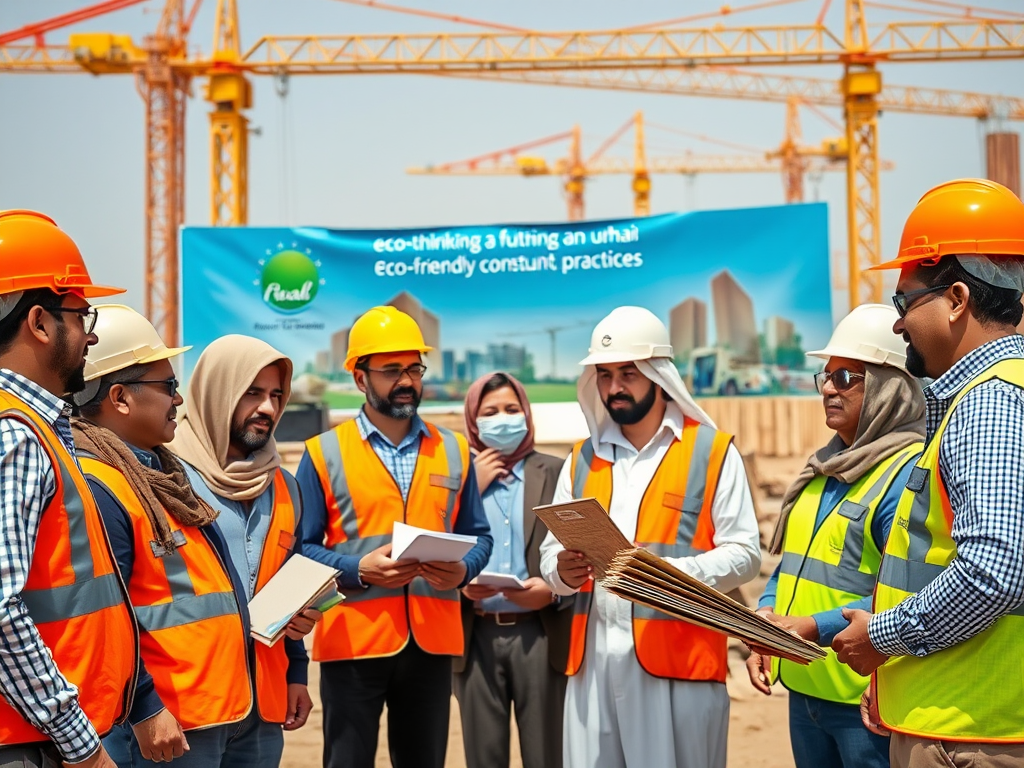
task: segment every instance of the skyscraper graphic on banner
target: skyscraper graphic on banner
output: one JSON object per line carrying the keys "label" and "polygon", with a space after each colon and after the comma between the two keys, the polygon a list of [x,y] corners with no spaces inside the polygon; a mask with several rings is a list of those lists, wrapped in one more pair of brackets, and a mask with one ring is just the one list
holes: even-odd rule
{"label": "skyscraper graphic on banner", "polygon": [[670,341],[677,361],[682,362],[688,360],[690,354],[694,349],[707,346],[707,305],[702,301],[691,296],[671,309],[669,320]]}
{"label": "skyscraper graphic on banner", "polygon": [[716,339],[717,346],[730,350],[740,359],[752,361],[760,361],[760,348],[752,300],[726,269],[711,279],[712,301],[715,315]]}

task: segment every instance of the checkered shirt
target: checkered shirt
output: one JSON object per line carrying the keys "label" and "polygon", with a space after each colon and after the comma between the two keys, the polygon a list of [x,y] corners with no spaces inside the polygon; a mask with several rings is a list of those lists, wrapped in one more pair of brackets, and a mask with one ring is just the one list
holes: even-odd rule
{"label": "checkered shirt", "polygon": [[[874,647],[885,654],[923,656],[963,642],[976,635],[1024,602],[1024,390],[995,378],[972,389],[959,404],[940,439],[939,468],[953,511],[952,537],[957,547],[956,557],[934,582],[892,609],[873,616],[869,625],[869,636]],[[1024,338],[1013,334],[988,343],[970,352],[925,389],[927,438],[931,440],[955,397],[968,383],[999,360],[1024,359]]]}
{"label": "checkered shirt", "polygon": [[407,436],[396,446],[374,426],[361,408],[356,418],[362,440],[369,440],[372,447],[400,488],[403,500],[407,501],[418,457],[421,436],[428,437],[430,433],[422,419],[417,415],[413,417],[410,430]]}
{"label": "checkered shirt", "polygon": [[[58,670],[28,613],[21,598],[31,565],[42,513],[54,495],[56,487],[54,467],[34,432],[20,420],[0,418],[0,535],[4,544],[0,549],[0,694],[32,724],[51,739],[65,760],[79,763],[99,747],[99,736],[78,704],[78,691]],[[70,405],[29,380],[7,369],[0,369],[0,388],[22,399],[53,427],[65,447],[75,455],[70,423]]]}

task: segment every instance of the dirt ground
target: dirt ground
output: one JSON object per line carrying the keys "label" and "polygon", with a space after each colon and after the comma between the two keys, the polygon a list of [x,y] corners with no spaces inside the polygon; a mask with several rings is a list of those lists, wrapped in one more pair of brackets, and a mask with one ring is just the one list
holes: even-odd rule
{"label": "dirt ground", "polygon": [[[742,646],[732,640],[730,647],[730,676],[727,682],[731,705],[728,766],[738,768],[755,765],[761,768],[792,768],[793,764],[788,735],[788,695],[781,686],[776,686],[770,698],[761,695],[750,686],[744,665]],[[803,460],[760,458],[752,461],[746,456],[762,535],[762,545],[767,542],[777,517],[781,493],[803,465]],[[305,727],[298,731],[285,734],[285,749],[281,768],[309,768],[320,764],[323,741],[318,691],[319,679],[317,663],[310,666],[310,692],[316,706]],[[446,768],[465,768],[458,704],[453,696]],[[778,560],[764,553],[760,577],[743,587],[744,598],[752,606]],[[377,768],[388,768],[390,764],[387,751],[386,722],[382,719],[376,764]],[[511,768],[521,768],[517,737],[513,735]]]}

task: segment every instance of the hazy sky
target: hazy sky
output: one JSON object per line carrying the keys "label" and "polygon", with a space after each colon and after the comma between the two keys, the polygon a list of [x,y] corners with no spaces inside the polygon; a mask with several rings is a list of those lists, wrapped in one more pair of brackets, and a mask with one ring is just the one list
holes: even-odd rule
{"label": "hazy sky", "polygon": [[[426,77],[365,75],[342,77],[293,77],[286,101],[278,97],[272,78],[256,77],[251,124],[261,132],[250,140],[250,223],[256,225],[315,225],[335,227],[389,227],[562,220],[566,214],[557,179],[420,177],[404,174],[407,166],[461,159],[582,125],[586,155],[638,109],[643,109],[649,122],[768,149],[783,138],[784,104],[566,89]],[[0,208],[35,208],[51,214],[81,245],[95,279],[128,287],[127,303],[142,308],[144,107],[129,77],[81,75],[0,76]],[[883,249],[891,255],[907,212],[929,186],[953,177],[983,175],[983,128],[974,119],[891,114],[881,118],[881,154],[897,166],[882,177]],[[410,6],[537,29],[601,29],[633,25],[719,8],[722,0],[612,2],[608,0],[438,0],[410,2]],[[243,47],[265,34],[279,34],[470,30],[448,22],[412,17],[326,0],[239,0]],[[770,174],[653,178],[652,213],[782,203],[782,180]],[[881,67],[886,82],[1024,96],[1024,62],[892,64]],[[208,107],[196,81],[187,119],[187,224],[209,224],[209,168]],[[605,176],[587,184],[587,218],[630,216],[632,208],[629,176]],[[130,34],[137,42],[157,24],[161,2],[155,1],[73,27],[75,31],[99,30]],[[0,0],[0,31],[85,6],[89,0]],[[844,175],[830,172],[817,185],[818,198],[830,204],[831,248],[845,253]],[[817,14],[821,0],[810,0],[726,18],[725,23],[809,23]],[[650,128],[649,156],[685,151],[720,154],[729,150]],[[215,0],[205,0],[190,40],[195,49],[210,51]],[[836,130],[806,110],[802,117],[805,141],[816,144]],[[839,77],[838,66],[777,68],[778,73]],[[985,6],[1020,11],[1020,0],[986,0]],[[842,3],[834,3],[828,21],[841,35]],[[874,20],[897,18],[892,12],[871,9]],[[629,141],[619,144],[611,153],[628,157]],[[52,42],[66,41],[67,30],[49,34]],[[929,16],[898,14],[899,18],[929,20]],[[815,184],[808,184],[808,200],[815,199]]]}

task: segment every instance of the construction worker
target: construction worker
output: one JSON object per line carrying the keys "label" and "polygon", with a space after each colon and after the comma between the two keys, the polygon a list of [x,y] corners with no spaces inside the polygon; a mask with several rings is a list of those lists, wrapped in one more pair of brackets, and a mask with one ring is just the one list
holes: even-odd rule
{"label": "construction worker", "polygon": [[1009,189],[988,180],[962,179],[935,186],[922,197],[906,221],[896,259],[877,268],[901,270],[894,299],[900,317],[892,328],[908,342],[907,370],[915,376],[933,379],[925,390],[927,444],[902,494],[881,564],[872,613],[862,610],[846,611],[851,624],[832,641],[839,658],[860,674],[875,674],[864,705],[866,722],[892,731],[890,756],[895,766],[1015,766],[1024,764],[1024,657],[1021,653],[1024,608],[1024,341],[1015,331],[1022,318],[1021,296],[1024,291],[1024,205]]}
{"label": "construction worker", "polygon": [[[442,768],[445,760],[452,681],[452,658],[464,652],[458,588],[475,578],[489,558],[492,542],[465,437],[422,421],[417,414],[425,369],[421,355],[430,350],[413,318],[391,306],[370,308],[350,328],[345,366],[367,399],[356,418],[308,441],[296,476],[306,505],[302,523],[304,553],[340,570],[347,601],[326,615],[314,633],[313,658],[320,662],[325,768],[370,768],[374,763],[382,707],[387,703],[389,748],[394,768]],[[477,543],[460,562],[421,562],[391,559],[391,537],[395,521],[435,531],[478,536]]]}
{"label": "construction worker", "polygon": [[[719,591],[728,592],[757,575],[760,563],[759,532],[742,461],[730,435],[720,432],[689,395],[675,365],[667,328],[649,310],[628,306],[615,309],[594,328],[577,395],[590,430],[590,438],[576,445],[562,468],[554,502],[590,496],[601,502],[624,535]],[[569,768],[663,767],[725,768],[730,698],[726,690],[726,637],[614,596],[592,581],[593,567],[580,552],[564,550],[550,533],[542,545],[541,573],[558,595],[576,594],[567,672],[569,676],[564,715],[564,764]]]}
{"label": "construction worker", "polygon": [[535,506],[551,503],[562,461],[534,450],[534,425],[525,387],[509,373],[497,372],[483,375],[468,388],[465,401],[466,432],[473,453],[477,479],[495,546],[484,571],[517,577],[525,587],[506,589],[472,583],[463,588],[464,654],[455,661],[454,689],[459,702],[468,768],[508,768],[510,756],[510,721],[514,706],[523,768],[560,768],[562,757],[562,718],[566,680],[565,671],[572,616],[570,598],[558,598],[540,576],[540,546],[548,529],[532,511]]}
{"label": "construction worker", "polygon": [[842,608],[868,608],[897,502],[923,446],[925,404],[920,384],[905,371],[906,344],[890,330],[898,315],[892,307],[869,303],[856,308],[838,324],[825,349],[806,353],[828,361],[815,380],[823,399],[826,425],[836,433],[827,445],[815,452],[785,495],[769,551],[782,557],[759,601],[759,612],[806,639],[830,649],[827,658],[805,666],[754,652],[746,661],[750,680],[757,690],[770,695],[770,683],[779,679],[788,690],[790,739],[797,768],[814,768],[824,765],[852,768],[888,768],[889,740],[864,728],[858,706],[869,681],[838,661],[829,647],[836,633],[847,626]]}
{"label": "construction worker", "polygon": [[98,340],[93,332],[96,316],[87,299],[123,292],[92,283],[77,245],[49,217],[31,210],[0,211],[0,529],[3,541],[0,574],[0,766],[52,766],[63,762],[87,768],[114,766],[99,739],[125,716],[135,677],[137,638],[133,617],[95,503],[77,462],[69,421],[71,406],[62,398],[82,389],[85,352]]}
{"label": "construction worker", "polygon": [[[225,538],[231,563],[245,587],[245,598],[249,601],[299,548],[301,500],[294,477],[283,468],[273,435],[291,395],[292,361],[262,340],[242,335],[228,335],[211,342],[204,350],[190,376],[184,412],[170,448],[183,462],[184,469],[196,494],[219,513],[215,524]],[[307,688],[308,657],[302,639],[287,637],[272,648],[250,640],[248,653],[259,682],[254,685],[260,718],[264,721],[259,727],[267,764],[278,765],[283,749],[283,730],[295,730],[303,726],[313,706]],[[308,610],[305,619],[319,620],[319,612]]]}
{"label": "construction worker", "polygon": [[[75,397],[81,416],[73,422],[76,445],[142,630],[139,687],[126,724],[115,729],[104,743],[120,768],[177,760],[184,766],[254,766],[276,768],[280,759],[280,728],[262,722],[251,687],[246,598],[229,563],[228,546],[214,523],[218,512],[194,493],[181,462],[166,448],[176,429],[175,413],[183,402],[170,360],[189,348],[168,348],[148,320],[124,305],[98,306],[101,341],[91,348],[85,372],[86,388]],[[289,631],[294,638],[313,628],[294,625]],[[265,690],[277,682],[262,678],[256,685]]]}

